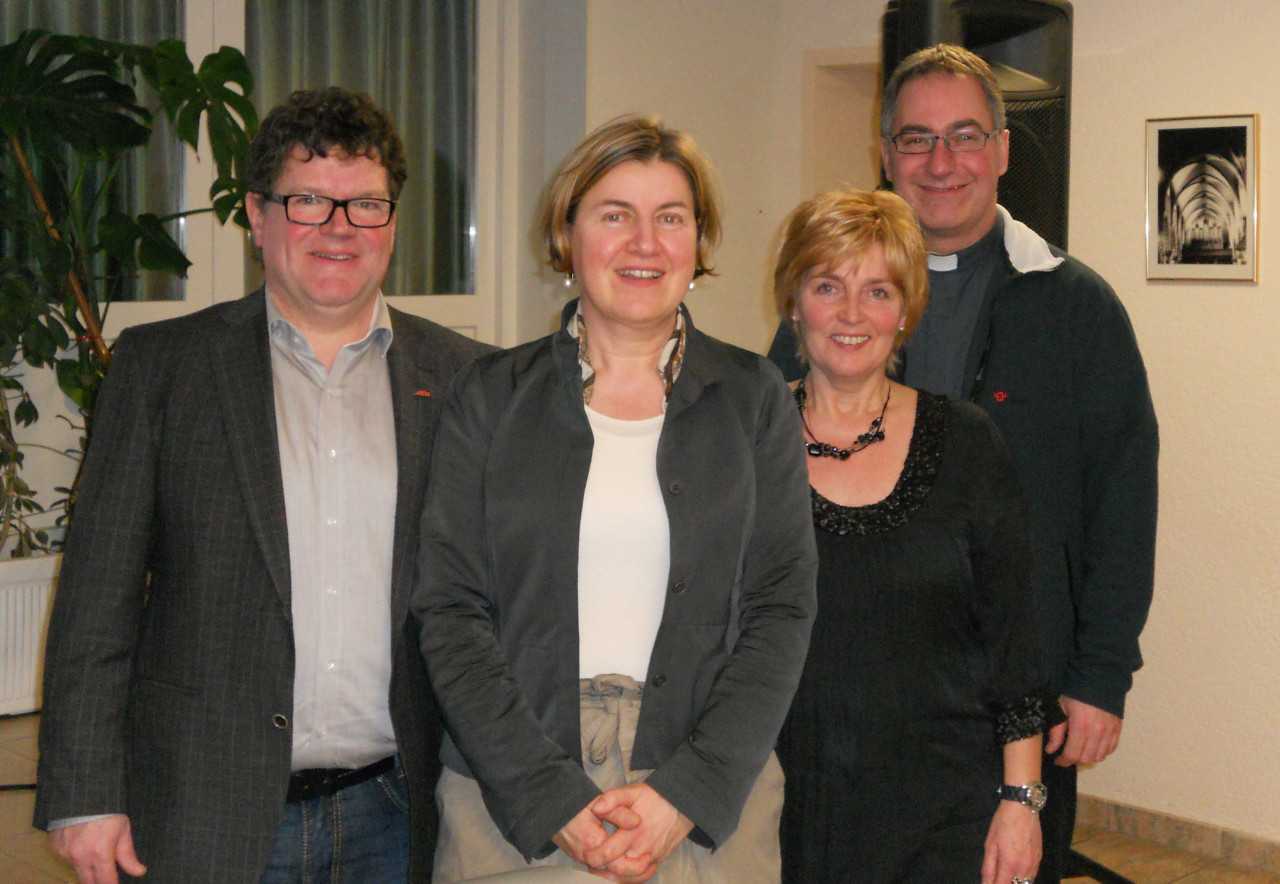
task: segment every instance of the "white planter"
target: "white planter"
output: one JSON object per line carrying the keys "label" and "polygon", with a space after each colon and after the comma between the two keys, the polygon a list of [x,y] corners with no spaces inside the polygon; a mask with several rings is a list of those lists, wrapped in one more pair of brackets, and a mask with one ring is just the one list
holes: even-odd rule
{"label": "white planter", "polygon": [[39,710],[41,703],[41,685],[45,639],[57,571],[60,560],[60,555],[44,555],[21,559],[0,560],[0,715],[19,714]]}

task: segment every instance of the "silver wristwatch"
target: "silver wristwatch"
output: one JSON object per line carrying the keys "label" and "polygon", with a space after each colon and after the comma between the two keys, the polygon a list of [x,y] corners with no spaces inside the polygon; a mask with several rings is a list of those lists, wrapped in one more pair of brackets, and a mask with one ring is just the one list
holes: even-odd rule
{"label": "silver wristwatch", "polygon": [[1014,801],[1027,807],[1034,813],[1039,813],[1044,807],[1047,801],[1047,790],[1043,783],[1037,781],[1033,781],[1024,785],[1016,786],[1002,784],[999,789],[999,797],[1003,800]]}

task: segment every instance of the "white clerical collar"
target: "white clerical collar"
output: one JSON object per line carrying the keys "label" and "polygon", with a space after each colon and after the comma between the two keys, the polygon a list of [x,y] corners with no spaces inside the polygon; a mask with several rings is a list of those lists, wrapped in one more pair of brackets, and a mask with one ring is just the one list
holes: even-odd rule
{"label": "white clerical collar", "polygon": [[928,253],[927,258],[929,271],[941,272],[954,271],[958,266],[958,258],[957,254],[939,255],[940,254]]}

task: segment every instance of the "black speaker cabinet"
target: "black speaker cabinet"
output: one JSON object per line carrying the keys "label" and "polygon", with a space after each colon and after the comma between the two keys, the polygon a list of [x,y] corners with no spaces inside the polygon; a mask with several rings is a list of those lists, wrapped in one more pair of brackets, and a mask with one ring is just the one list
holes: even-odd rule
{"label": "black speaker cabinet", "polygon": [[968,48],[991,65],[1005,100],[1010,136],[1010,162],[999,188],[1000,204],[1050,242],[1066,249],[1068,226],[1068,195],[1072,38],[1072,5],[1066,0],[889,0],[883,19],[882,50],[884,76],[886,81],[898,63],[912,52],[944,41]]}

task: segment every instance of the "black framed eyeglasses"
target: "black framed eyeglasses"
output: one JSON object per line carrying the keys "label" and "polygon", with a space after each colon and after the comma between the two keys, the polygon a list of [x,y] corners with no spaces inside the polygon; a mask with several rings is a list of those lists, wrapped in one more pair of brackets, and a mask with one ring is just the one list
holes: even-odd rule
{"label": "black framed eyeglasses", "polygon": [[338,199],[311,194],[276,194],[261,191],[261,196],[268,201],[283,206],[288,222],[309,226],[322,226],[329,222],[338,208],[342,208],[349,223],[354,227],[367,228],[378,228],[386,226],[391,222],[396,205],[394,200],[370,197],[358,197],[347,199]]}
{"label": "black framed eyeglasses", "polygon": [[889,139],[898,153],[912,155],[928,154],[932,152],[939,141],[944,142],[949,150],[954,153],[975,152],[982,150],[990,138],[998,134],[998,131],[986,132],[979,129],[960,129],[946,134],[912,131],[900,132]]}

